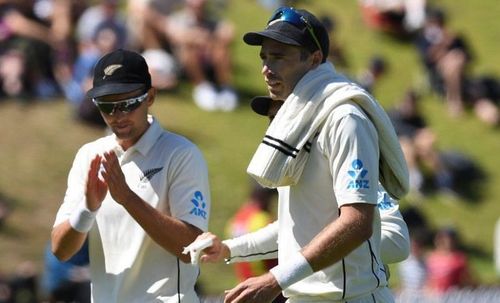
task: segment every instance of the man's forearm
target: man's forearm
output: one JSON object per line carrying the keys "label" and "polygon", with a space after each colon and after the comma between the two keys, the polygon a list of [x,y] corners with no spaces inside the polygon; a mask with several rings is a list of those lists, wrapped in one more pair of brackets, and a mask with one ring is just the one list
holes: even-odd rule
{"label": "man's forearm", "polygon": [[59,260],[64,261],[68,260],[80,250],[85,241],[87,234],[76,231],[70,224],[68,219],[53,228],[51,235],[51,248],[52,252]]}
{"label": "man's forearm", "polygon": [[127,211],[155,242],[174,255],[186,263],[190,263],[190,256],[182,253],[183,249],[196,239],[202,232],[199,228],[172,217],[164,214],[143,201],[138,195],[133,194],[123,205]]}
{"label": "man's forearm", "polygon": [[364,242],[371,237],[374,212],[374,205],[364,204],[359,203],[345,206],[341,208],[341,214],[338,219],[328,225],[307,245],[303,248],[302,253],[312,267],[314,271],[318,271],[339,261]]}

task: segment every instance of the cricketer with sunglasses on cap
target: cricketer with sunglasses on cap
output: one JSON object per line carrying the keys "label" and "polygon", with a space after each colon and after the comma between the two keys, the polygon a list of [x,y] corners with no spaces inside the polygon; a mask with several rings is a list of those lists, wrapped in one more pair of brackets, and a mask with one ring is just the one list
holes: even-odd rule
{"label": "cricketer with sunglasses on cap", "polygon": [[[263,76],[272,102],[271,108],[278,109],[246,171],[262,185],[278,189],[278,217],[276,221],[258,231],[236,238],[222,241],[212,233],[203,233],[198,239],[212,238],[213,244],[202,251],[201,262],[215,262],[223,260],[233,262],[278,257],[279,264],[264,275],[248,279],[225,293],[225,302],[271,302],[281,290],[289,302],[395,302],[387,283],[387,274],[381,256],[381,223],[377,208],[378,185],[379,181],[393,198],[399,199],[408,192],[408,171],[396,134],[388,117],[376,100],[364,90],[336,72],[333,65],[325,60],[329,45],[327,31],[318,19],[307,11],[284,7],[276,11],[263,31],[246,33],[243,39],[248,45],[259,45]],[[273,104],[284,99],[283,105]]]}
{"label": "cricketer with sunglasses on cap", "polygon": [[77,153],[68,177],[68,187],[62,203],[57,213],[52,233],[52,251],[61,260],[67,260],[76,253],[88,236],[91,280],[92,302],[185,302],[200,303],[194,288],[199,272],[199,267],[189,264],[189,256],[182,254],[183,249],[208,227],[210,208],[209,182],[206,163],[199,149],[186,138],[163,129],[155,118],[148,114],[148,110],[155,100],[155,88],[151,86],[151,79],[145,59],[137,53],[125,50],[117,50],[103,56],[96,65],[94,71],[93,87],[87,94],[99,109],[112,134],[84,145]]}

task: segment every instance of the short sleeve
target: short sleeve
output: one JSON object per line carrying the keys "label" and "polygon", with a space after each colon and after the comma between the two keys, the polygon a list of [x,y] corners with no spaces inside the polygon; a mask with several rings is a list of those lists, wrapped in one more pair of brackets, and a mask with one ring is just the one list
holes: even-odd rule
{"label": "short sleeve", "polygon": [[171,215],[183,221],[193,225],[207,232],[211,203],[208,176],[208,170],[204,159],[200,151],[194,145],[190,144],[178,150],[170,165],[169,174],[168,176],[169,180],[168,193],[167,193]]}
{"label": "short sleeve", "polygon": [[326,145],[330,145],[327,149],[330,168],[333,179],[333,188],[339,207],[346,204],[357,203],[362,203],[377,204],[377,191],[379,175],[379,155],[378,136],[375,128],[371,121],[354,105],[348,104],[334,111],[327,121],[327,127],[329,127]]}
{"label": "short sleeve", "polygon": [[68,175],[67,186],[63,202],[60,207],[57,213],[54,225],[55,226],[63,222],[68,219],[73,210],[81,203],[84,203],[85,199],[85,190],[88,170],[90,163],[90,158],[88,150],[88,146],[82,146],[77,153],[75,157],[71,168]]}

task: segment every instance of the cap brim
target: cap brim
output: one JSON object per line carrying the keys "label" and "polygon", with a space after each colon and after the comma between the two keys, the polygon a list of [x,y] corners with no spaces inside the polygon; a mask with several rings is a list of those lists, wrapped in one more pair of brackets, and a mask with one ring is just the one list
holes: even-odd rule
{"label": "cap brim", "polygon": [[272,99],[270,97],[266,96],[257,96],[252,99],[250,104],[253,111],[258,114],[263,116],[267,116],[269,111],[270,104]]}
{"label": "cap brim", "polygon": [[262,45],[263,38],[269,38],[285,44],[299,46],[303,45],[300,42],[292,38],[292,36],[301,36],[300,31],[296,27],[292,25],[287,22],[279,22],[269,26],[269,27],[263,31],[257,32],[249,32],[244,35],[243,39],[247,44],[252,45]]}
{"label": "cap brim", "polygon": [[111,83],[101,86],[95,87],[89,90],[86,95],[90,98],[97,98],[109,95],[122,94],[128,93],[142,89],[145,90],[147,86],[143,83]]}

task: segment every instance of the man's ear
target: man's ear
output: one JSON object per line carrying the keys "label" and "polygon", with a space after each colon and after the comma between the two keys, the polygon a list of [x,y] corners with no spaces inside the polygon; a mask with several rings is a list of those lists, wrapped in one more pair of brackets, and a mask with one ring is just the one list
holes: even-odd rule
{"label": "man's ear", "polygon": [[312,53],[312,64],[314,68],[315,68],[321,64],[322,63],[323,55],[321,51],[319,50],[317,50]]}
{"label": "man's ear", "polygon": [[156,89],[155,87],[151,87],[148,91],[148,97],[147,104],[148,102],[148,107],[150,106],[154,103],[156,96]]}

